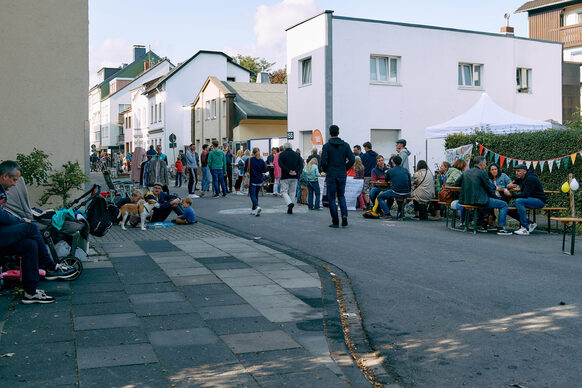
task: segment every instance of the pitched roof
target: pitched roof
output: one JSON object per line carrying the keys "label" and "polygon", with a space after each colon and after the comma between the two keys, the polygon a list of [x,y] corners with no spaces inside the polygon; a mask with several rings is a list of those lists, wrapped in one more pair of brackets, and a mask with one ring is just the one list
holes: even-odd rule
{"label": "pitched roof", "polygon": [[143,93],[147,94],[153,91],[157,88],[164,83],[193,60],[200,54],[216,54],[224,56],[227,60],[227,61],[240,68],[250,73],[250,74],[254,74],[254,72],[242,66],[234,61],[231,57],[224,53],[219,51],[200,50],[195,54],[187,60],[177,66],[171,71],[163,77],[156,84],[150,85],[152,86]]}
{"label": "pitched roof", "polygon": [[144,72],[143,67],[144,62],[148,61],[156,63],[160,62],[160,57],[152,51],[148,51],[145,55],[141,57],[136,60],[112,75],[99,84],[95,86],[91,89],[100,88],[101,92],[101,99],[106,98],[110,93],[109,82],[116,78],[130,78],[132,79]]}
{"label": "pitched roof", "polygon": [[237,111],[237,123],[244,119],[260,119],[283,120],[287,120],[287,85],[281,84],[250,83],[240,82],[226,82],[222,81],[226,88],[236,95],[234,101]]}
{"label": "pitched roof", "polygon": [[525,3],[514,12],[516,13],[525,12],[548,7],[565,3],[574,2],[571,0],[533,0]]}
{"label": "pitched roof", "polygon": [[[122,90],[134,81],[143,76],[152,70],[166,61],[170,64],[170,68],[173,64],[166,58],[161,58],[155,65],[142,72],[142,73],[135,77],[129,84],[125,86],[113,93],[106,97],[110,97],[114,95]],[[162,76],[161,76],[142,84],[145,85],[150,85],[155,81],[159,80]],[[146,90],[147,88],[149,86],[146,86]]]}

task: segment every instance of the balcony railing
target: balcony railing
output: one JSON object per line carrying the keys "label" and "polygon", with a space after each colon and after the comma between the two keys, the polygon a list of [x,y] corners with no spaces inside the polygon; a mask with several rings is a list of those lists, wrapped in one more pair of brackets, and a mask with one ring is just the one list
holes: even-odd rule
{"label": "balcony railing", "polygon": [[559,30],[559,41],[564,43],[564,48],[569,48],[578,46],[582,46],[582,24],[576,24],[576,25],[561,27]]}

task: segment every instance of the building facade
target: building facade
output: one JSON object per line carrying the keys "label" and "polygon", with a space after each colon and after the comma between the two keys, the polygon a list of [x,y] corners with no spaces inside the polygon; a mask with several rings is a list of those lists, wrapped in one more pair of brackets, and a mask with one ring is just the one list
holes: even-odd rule
{"label": "building facade", "polygon": [[[294,147],[299,147],[305,153],[313,132],[318,129],[323,133],[326,141],[328,128],[332,124],[339,125],[341,137],[353,146],[370,140],[375,149],[386,156],[394,153],[396,139],[405,138],[412,153],[410,161],[424,159],[428,156],[431,168],[443,158],[443,145],[441,141],[432,141],[427,145],[424,134],[426,127],[446,121],[468,110],[480,97],[484,90],[500,106],[518,114],[540,120],[562,120],[561,92],[561,44],[516,37],[512,35],[496,34],[337,16],[330,10],[287,29],[288,125]],[[520,82],[515,79],[518,72],[522,78]]]}

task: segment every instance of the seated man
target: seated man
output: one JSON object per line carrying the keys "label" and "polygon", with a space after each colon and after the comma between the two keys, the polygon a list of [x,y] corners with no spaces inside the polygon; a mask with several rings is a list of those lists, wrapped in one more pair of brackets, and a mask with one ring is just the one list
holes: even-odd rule
{"label": "seated man", "polygon": [[461,190],[459,200],[459,204],[472,205],[493,209],[499,208],[499,223],[498,235],[509,235],[513,234],[505,229],[506,221],[506,217],[508,209],[506,202],[496,198],[495,193],[488,182],[488,177],[485,171],[486,167],[486,159],[482,156],[476,156],[473,160],[473,167],[462,174],[456,181],[455,186],[460,186]]}
{"label": "seated man", "polygon": [[[511,210],[507,213],[512,217],[520,221],[521,228],[513,233],[519,235],[529,235],[538,225],[527,218],[527,212],[526,208],[533,209],[539,209],[545,206],[546,196],[541,182],[533,169],[527,170],[526,164],[520,164],[514,167],[516,178],[512,183],[508,184],[504,191],[504,195],[511,198],[515,198],[515,210]],[[520,187],[522,192],[517,193],[508,191],[508,189]]]}
{"label": "seated man", "polygon": [[373,186],[370,192],[370,202],[374,204],[377,195],[387,189],[386,178],[386,174],[388,170],[385,164],[385,161],[382,155],[377,155],[376,160],[377,166],[372,170],[371,175],[371,179]]}
{"label": "seated man", "polygon": [[147,202],[151,204],[155,203],[159,203],[159,208],[154,208],[150,216],[150,222],[163,222],[168,216],[172,210],[179,216],[183,214],[183,210],[180,204],[180,198],[166,193],[162,191],[162,183],[155,183],[152,190],[146,193],[144,197]]}
{"label": "seated man", "polygon": [[24,292],[22,303],[27,304],[40,303],[44,304],[52,303],[56,300],[37,287],[40,279],[39,272],[39,266],[47,271],[46,279],[51,280],[71,278],[75,276],[75,270],[63,264],[56,264],[51,257],[38,229],[29,219],[15,217],[4,210],[7,200],[6,190],[14,186],[21,174],[21,170],[18,164],[13,161],[0,162],[0,254],[9,256],[16,255],[21,256],[21,273]]}
{"label": "seated man", "polygon": [[410,196],[411,188],[411,181],[409,172],[401,166],[402,160],[400,156],[397,155],[392,158],[392,168],[387,171],[387,179],[390,183],[390,188],[377,196],[378,203],[384,214],[383,218],[387,219],[391,219],[390,210],[394,197],[401,198],[406,198]]}

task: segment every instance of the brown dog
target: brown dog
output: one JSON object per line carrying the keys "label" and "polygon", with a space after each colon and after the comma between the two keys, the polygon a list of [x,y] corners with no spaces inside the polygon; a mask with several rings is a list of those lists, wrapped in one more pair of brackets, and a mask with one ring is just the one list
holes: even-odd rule
{"label": "brown dog", "polygon": [[141,198],[137,203],[129,203],[124,205],[120,208],[119,217],[121,220],[121,228],[126,231],[125,225],[130,215],[139,216],[141,223],[141,230],[145,230],[145,222],[146,218],[152,209],[159,207],[159,203],[150,204],[146,202]]}

